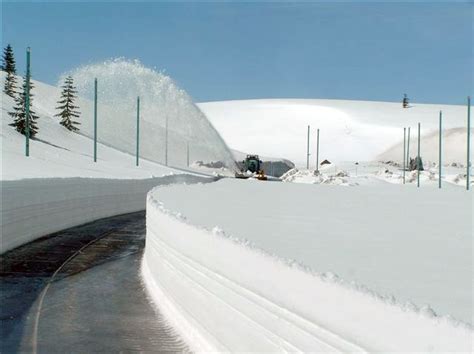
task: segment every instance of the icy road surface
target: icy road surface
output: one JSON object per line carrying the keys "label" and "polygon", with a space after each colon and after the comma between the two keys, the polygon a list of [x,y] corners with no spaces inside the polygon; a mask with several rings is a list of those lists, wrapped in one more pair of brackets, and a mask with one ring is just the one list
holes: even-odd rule
{"label": "icy road surface", "polygon": [[2,256],[0,307],[1,320],[0,347],[2,353],[26,352],[53,353],[75,352],[79,353],[102,352],[178,352],[187,351],[187,347],[154,308],[144,290],[139,273],[145,233],[145,216],[143,211],[105,219],[63,231],[13,250]]}
{"label": "icy road surface", "polygon": [[293,259],[317,272],[333,272],[347,282],[355,282],[383,295],[393,295],[399,303],[413,302],[418,308],[428,305],[440,315],[450,315],[459,320],[472,324],[472,251],[472,195],[461,188],[447,188],[443,190],[386,184],[377,184],[353,187],[280,183],[267,183],[250,180],[243,181],[226,179],[209,185],[178,186],[159,189],[155,196],[167,209],[182,214],[192,224],[212,229],[217,226],[228,235],[248,240],[258,247],[281,258]]}

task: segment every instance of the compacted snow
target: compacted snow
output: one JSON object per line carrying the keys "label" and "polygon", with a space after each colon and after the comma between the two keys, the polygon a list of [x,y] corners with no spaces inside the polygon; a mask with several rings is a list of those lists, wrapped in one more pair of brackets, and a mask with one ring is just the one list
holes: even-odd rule
{"label": "compacted snow", "polygon": [[206,350],[255,351],[281,350],[324,351],[470,351],[472,343],[472,200],[469,193],[456,187],[439,190],[432,188],[417,189],[385,183],[354,187],[297,184],[226,179],[209,185],[179,186],[159,188],[150,193],[147,206],[147,243],[143,267],[145,280],[152,294],[193,348]]}

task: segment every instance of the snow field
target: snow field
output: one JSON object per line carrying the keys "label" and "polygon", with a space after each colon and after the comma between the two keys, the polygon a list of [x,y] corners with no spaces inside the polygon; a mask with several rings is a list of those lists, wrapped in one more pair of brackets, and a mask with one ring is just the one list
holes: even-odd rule
{"label": "snow field", "polygon": [[[437,317],[428,309],[416,311],[416,307],[400,306],[390,299],[356,289],[346,284],[330,273],[320,274],[309,271],[294,263],[290,263],[254,247],[248,241],[227,236],[219,227],[213,229],[196,226],[195,222],[187,220],[182,214],[169,211],[160,200],[162,194],[167,188],[157,188],[149,193],[147,201],[147,241],[142,269],[145,284],[161,309],[194,351],[241,351],[360,352],[377,351],[381,352],[400,351],[422,352],[471,351],[473,331],[470,327],[444,317]],[[235,212],[231,217],[244,223],[249,220]],[[247,185],[258,183],[245,181]]]}
{"label": "snow field", "polygon": [[403,127],[411,127],[411,157],[416,156],[416,126],[421,121],[422,136],[421,149],[424,160],[437,161],[438,147],[436,138],[438,127],[439,110],[443,110],[443,126],[445,130],[444,155],[445,162],[466,162],[466,106],[434,104],[414,104],[408,109],[403,109],[400,103],[320,99],[257,99],[255,100],[244,100],[198,103],[199,107],[206,115],[232,149],[267,156],[274,156],[289,159],[299,167],[306,166],[307,125],[311,126],[310,158],[311,166],[315,166],[316,154],[316,129],[320,128],[320,161],[327,159],[338,164],[342,161],[372,161],[378,159],[401,161],[403,155],[400,149],[400,142],[403,142]]}

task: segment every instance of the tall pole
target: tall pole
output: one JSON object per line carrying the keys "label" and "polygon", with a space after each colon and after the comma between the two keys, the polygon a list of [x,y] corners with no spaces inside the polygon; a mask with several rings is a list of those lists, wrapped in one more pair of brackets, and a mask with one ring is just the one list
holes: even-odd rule
{"label": "tall pole", "polygon": [[470,96],[468,96],[468,100],[467,105],[468,105],[467,110],[468,108],[467,121],[467,164],[466,185],[466,189],[469,190],[470,188],[470,136],[471,132],[470,123],[470,111],[471,105]]}
{"label": "tall pole", "polygon": [[310,149],[309,151],[310,147],[310,127],[308,124],[307,133],[307,165],[307,169],[309,169],[309,163]]}
{"label": "tall pole", "polygon": [[406,167],[406,127],[402,129],[404,129],[403,147],[403,163],[402,167],[403,171],[403,184],[405,184],[406,180],[406,171],[405,173]]}
{"label": "tall pole", "polygon": [[167,167],[168,163],[168,115],[166,115],[165,126],[165,164]]}
{"label": "tall pole", "polygon": [[412,128],[408,127],[407,148],[407,157],[406,161],[407,167],[409,167],[410,159],[410,154],[409,149],[410,151],[410,145],[411,129]]}
{"label": "tall pole", "polygon": [[420,141],[421,133],[420,135],[421,125],[422,124],[418,123],[418,141],[417,160],[417,187],[420,187],[420,170],[421,166],[420,149],[420,145],[421,147]]}
{"label": "tall pole", "polygon": [[140,97],[137,97],[137,102],[136,127],[136,166],[139,166],[139,151],[140,143],[139,145],[140,131]]}
{"label": "tall pole", "polygon": [[442,111],[440,111],[439,114],[439,163],[438,161],[439,167],[439,187],[441,190],[442,186]]}
{"label": "tall pole", "polygon": [[30,53],[31,51],[29,46],[26,51],[26,76],[25,99],[25,111],[26,117],[25,138],[26,136],[25,145],[25,156],[29,157],[29,150],[30,128]]}
{"label": "tall pole", "polygon": [[97,82],[97,78],[95,78],[94,81],[94,162],[97,162],[97,86],[98,86]]}
{"label": "tall pole", "polygon": [[320,131],[318,127],[317,132],[317,143],[316,160],[316,171],[319,171],[319,141]]}

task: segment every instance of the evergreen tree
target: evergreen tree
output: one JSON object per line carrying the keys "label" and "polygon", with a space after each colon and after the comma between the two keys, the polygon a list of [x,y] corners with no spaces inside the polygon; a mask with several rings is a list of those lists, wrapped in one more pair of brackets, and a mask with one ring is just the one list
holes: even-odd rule
{"label": "evergreen tree", "polygon": [[[14,118],[14,122],[8,125],[15,127],[18,132],[26,136],[26,76],[23,79],[23,90],[15,99],[16,103],[12,110],[14,111],[7,113]],[[30,80],[30,85],[29,100],[30,104],[29,115],[29,132],[30,137],[34,137],[38,131],[37,121],[38,117],[32,109],[32,96],[31,92],[34,87]]]}
{"label": "evergreen tree", "polygon": [[65,78],[65,82],[61,89],[63,89],[60,100],[58,102],[58,107],[55,108],[61,111],[54,116],[62,118],[60,124],[67,128],[68,130],[73,131],[77,131],[80,129],[75,126],[81,124],[73,119],[79,118],[80,114],[77,110],[79,107],[74,104],[74,101],[76,98],[75,94],[77,93],[76,89],[73,84],[73,78],[69,76]]}
{"label": "evergreen tree", "polygon": [[9,43],[4,50],[2,60],[2,70],[6,72],[6,76],[4,86],[4,91],[8,96],[14,97],[16,88],[16,76],[15,78],[16,72],[15,61],[12,48]]}

